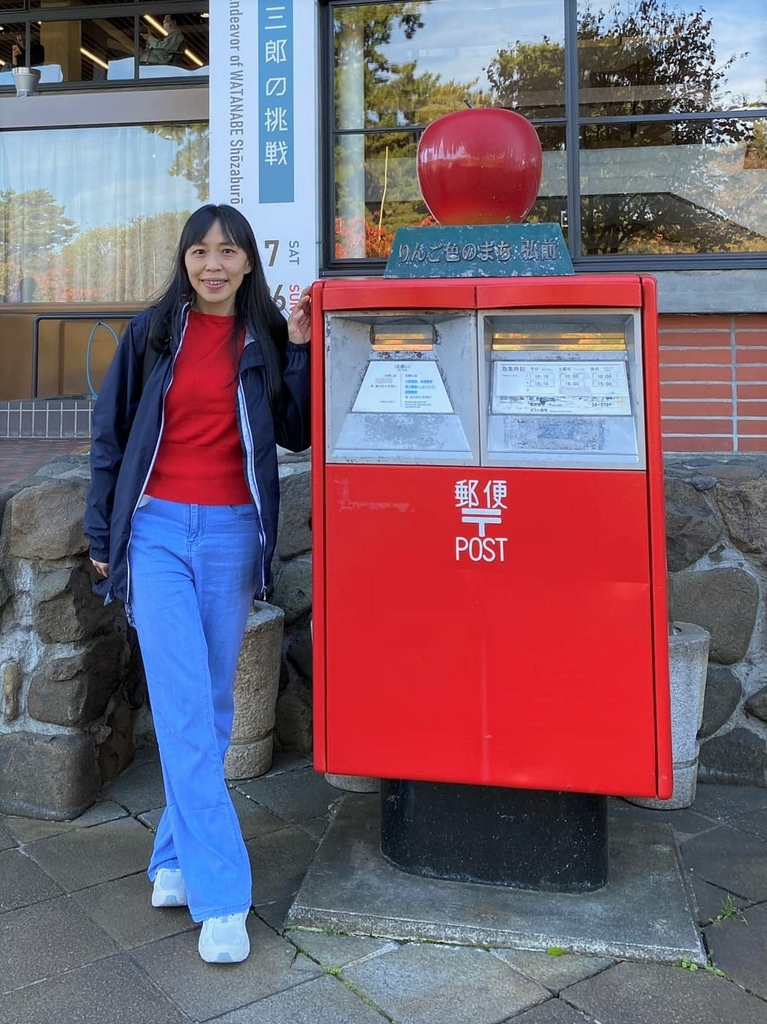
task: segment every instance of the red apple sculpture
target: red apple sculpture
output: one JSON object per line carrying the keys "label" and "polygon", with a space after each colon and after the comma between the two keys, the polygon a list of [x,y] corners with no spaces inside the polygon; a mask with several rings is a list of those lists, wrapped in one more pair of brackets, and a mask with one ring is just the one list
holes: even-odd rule
{"label": "red apple sculpture", "polygon": [[443,116],[430,123],[422,134],[417,151],[417,175],[423,197],[433,217],[442,225],[464,225],[521,222],[534,204],[540,185],[542,169],[542,149],[536,130],[522,115],[503,108],[466,108]]}

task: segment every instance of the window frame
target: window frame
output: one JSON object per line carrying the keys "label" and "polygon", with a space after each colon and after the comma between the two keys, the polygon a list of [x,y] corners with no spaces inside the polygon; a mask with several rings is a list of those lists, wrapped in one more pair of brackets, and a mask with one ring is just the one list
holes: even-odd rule
{"label": "window frame", "polygon": [[[683,114],[647,114],[636,117],[624,116],[585,117],[580,114],[578,87],[578,0],[561,0],[564,6],[565,70],[565,118],[533,119],[533,125],[565,125],[567,186],[566,203],[568,229],[567,244],[575,270],[639,272],[702,270],[767,270],[767,254],[733,253],[619,255],[583,254],[582,249],[581,186],[579,141],[581,128],[586,125],[680,121],[713,121],[740,117],[751,120],[767,119],[767,107],[726,110],[719,109]],[[362,129],[354,132],[336,131],[334,123],[334,61],[333,10],[338,8],[373,6],[381,0],[318,0],[320,7],[320,59],[319,64],[321,107],[320,111],[322,184],[321,189],[321,260],[326,276],[381,275],[387,262],[379,258],[339,259],[335,257],[335,147],[337,138],[344,134],[370,135],[381,129]]]}
{"label": "window frame", "polygon": [[[157,15],[158,4],[149,0],[115,0],[111,3],[95,6],[71,6],[30,8],[27,0],[23,10],[13,11],[4,11],[0,0],[0,25],[24,23],[25,27],[26,45],[29,46],[32,25],[48,22],[55,23],[71,21],[91,21],[97,18],[101,19],[134,17],[134,60],[138,60],[140,45],[140,17],[145,14]],[[181,78],[158,78],[142,79],[136,77],[122,80],[74,81],[39,86],[40,92],[83,92],[95,89],[122,90],[129,88],[162,89],[179,85]],[[163,13],[209,13],[209,0],[164,0],[160,5]],[[208,82],[208,75],[198,75],[188,85]],[[0,99],[5,94],[12,95],[12,87],[0,87]]]}

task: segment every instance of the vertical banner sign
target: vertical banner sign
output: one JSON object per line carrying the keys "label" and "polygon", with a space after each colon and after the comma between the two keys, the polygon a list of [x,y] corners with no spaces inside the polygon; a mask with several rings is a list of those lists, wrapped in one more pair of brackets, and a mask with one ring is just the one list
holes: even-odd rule
{"label": "vertical banner sign", "polygon": [[294,124],[295,118],[293,87],[294,50],[293,39],[293,0],[259,0],[259,104],[260,137],[259,142],[260,167],[259,178],[259,202],[264,203],[293,203],[295,196]]}
{"label": "vertical banner sign", "polygon": [[270,290],[280,308],[289,313],[304,287],[318,275],[318,167],[316,55],[317,45],[317,0],[210,0],[210,201],[228,203],[238,208],[253,225]]}

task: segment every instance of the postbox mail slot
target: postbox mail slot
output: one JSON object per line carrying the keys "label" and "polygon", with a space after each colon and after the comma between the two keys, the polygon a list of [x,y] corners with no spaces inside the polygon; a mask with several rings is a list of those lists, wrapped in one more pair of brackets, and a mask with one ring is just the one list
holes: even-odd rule
{"label": "postbox mail slot", "polygon": [[359,313],[327,313],[325,320],[329,359],[326,385],[327,419],[326,455],[329,462],[351,462],[451,464],[477,464],[479,455],[479,427],[477,417],[476,315],[445,313],[401,314],[387,311],[376,316]]}
{"label": "postbox mail slot", "polygon": [[482,464],[641,469],[645,463],[643,439],[643,403],[636,398],[641,395],[641,340],[637,323],[638,311],[549,311],[495,312],[484,314],[484,359],[479,371],[487,414],[483,429]]}

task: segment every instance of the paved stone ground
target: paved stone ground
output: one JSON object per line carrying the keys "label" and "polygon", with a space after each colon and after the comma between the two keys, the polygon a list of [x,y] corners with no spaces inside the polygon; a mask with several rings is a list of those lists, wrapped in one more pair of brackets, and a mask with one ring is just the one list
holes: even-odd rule
{"label": "paved stone ground", "polygon": [[[248,921],[254,952],[242,965],[205,965],[196,952],[197,929],[184,909],[153,910],[144,870],[163,797],[155,752],[147,749],[77,822],[53,823],[0,815],[0,1024],[179,1024],[208,1021],[231,1024],[609,1024],[767,1024],[767,790],[700,786],[694,807],[676,812],[651,811],[613,800],[610,813],[672,823],[698,899],[700,925],[712,960],[708,969],[516,950],[448,946],[435,943],[284,929],[283,921],[342,793],[313,772],[306,758],[279,755],[267,776],[236,784],[232,792],[254,867],[254,909]],[[649,905],[646,914],[663,916],[663,907]]]}

